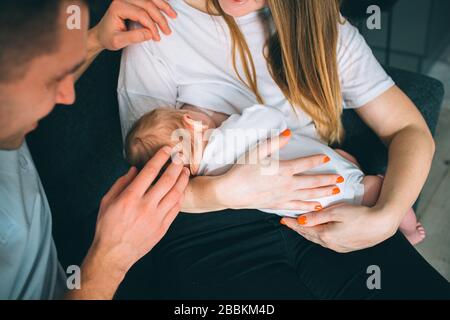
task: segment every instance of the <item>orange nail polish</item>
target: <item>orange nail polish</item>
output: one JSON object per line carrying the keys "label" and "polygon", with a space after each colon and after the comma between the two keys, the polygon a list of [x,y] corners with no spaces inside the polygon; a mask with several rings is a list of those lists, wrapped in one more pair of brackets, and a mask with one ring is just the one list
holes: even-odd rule
{"label": "orange nail polish", "polygon": [[307,223],[307,217],[305,216],[299,216],[297,220],[300,225],[306,225]]}
{"label": "orange nail polish", "polygon": [[341,176],[337,178],[337,183],[342,183],[346,180]]}
{"label": "orange nail polish", "polygon": [[290,135],[292,134],[290,129],[288,129],[284,130],[281,134],[281,136],[286,137],[292,136]]}
{"label": "orange nail polish", "polygon": [[332,194],[335,195],[339,194],[341,192],[340,188],[337,187],[333,189]]}
{"label": "orange nail polish", "polygon": [[323,162],[323,163],[327,163],[331,161],[331,160],[328,156],[324,157]]}
{"label": "orange nail polish", "polygon": [[280,221],[281,224],[286,226],[287,225],[285,221],[283,219],[281,220]]}
{"label": "orange nail polish", "polygon": [[317,205],[315,208],[316,211],[320,211],[324,208],[320,205]]}

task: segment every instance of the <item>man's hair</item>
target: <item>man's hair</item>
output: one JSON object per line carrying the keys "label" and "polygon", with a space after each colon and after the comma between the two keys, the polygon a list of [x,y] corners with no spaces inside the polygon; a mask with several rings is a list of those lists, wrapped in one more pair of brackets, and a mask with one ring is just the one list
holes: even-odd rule
{"label": "man's hair", "polygon": [[29,65],[33,59],[41,55],[52,53],[58,48],[59,42],[59,29],[61,6],[66,1],[58,0],[0,0],[0,83],[12,80],[16,80],[23,77]]}

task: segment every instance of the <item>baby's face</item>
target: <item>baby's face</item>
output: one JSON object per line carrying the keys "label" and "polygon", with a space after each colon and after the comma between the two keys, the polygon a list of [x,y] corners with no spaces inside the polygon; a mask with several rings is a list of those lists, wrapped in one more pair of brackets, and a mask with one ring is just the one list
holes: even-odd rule
{"label": "baby's face", "polygon": [[186,115],[184,119],[185,124],[187,129],[194,123],[192,122],[197,122],[197,126],[201,123],[202,127],[206,130],[210,129],[214,129],[216,126],[214,120],[210,116],[203,112],[189,109],[187,110],[186,111]]}
{"label": "baby's face", "polygon": [[183,123],[186,130],[188,130],[190,143],[186,145],[184,144],[183,148],[190,148],[190,150],[183,150],[183,161],[190,169],[193,175],[197,174],[199,165],[203,156],[203,152],[208,143],[208,139],[207,135],[208,131],[216,128],[214,120],[208,115],[200,111],[190,109],[185,111],[183,118]]}

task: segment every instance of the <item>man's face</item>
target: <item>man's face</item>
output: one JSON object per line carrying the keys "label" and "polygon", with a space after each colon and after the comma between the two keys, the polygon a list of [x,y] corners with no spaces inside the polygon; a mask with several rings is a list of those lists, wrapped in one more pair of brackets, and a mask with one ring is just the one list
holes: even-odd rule
{"label": "man's face", "polygon": [[75,102],[74,81],[74,73],[86,58],[86,51],[88,20],[88,10],[84,5],[82,11],[82,30],[69,30],[66,26],[66,6],[62,4],[60,13],[59,34],[60,39],[59,46],[55,52],[34,58],[30,64],[24,77],[0,84],[0,149],[12,150],[20,147],[23,143],[26,135],[37,127],[39,121],[50,113],[56,104],[70,105]]}

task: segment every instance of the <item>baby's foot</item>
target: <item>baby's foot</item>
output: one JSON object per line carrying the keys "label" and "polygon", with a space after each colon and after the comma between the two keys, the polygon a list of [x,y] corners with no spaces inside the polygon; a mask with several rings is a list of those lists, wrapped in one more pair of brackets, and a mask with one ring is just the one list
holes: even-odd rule
{"label": "baby's foot", "polygon": [[400,228],[400,230],[405,236],[412,245],[415,245],[419,243],[425,239],[426,235],[425,229],[424,228],[421,223],[417,223],[416,228],[412,230],[407,230]]}

